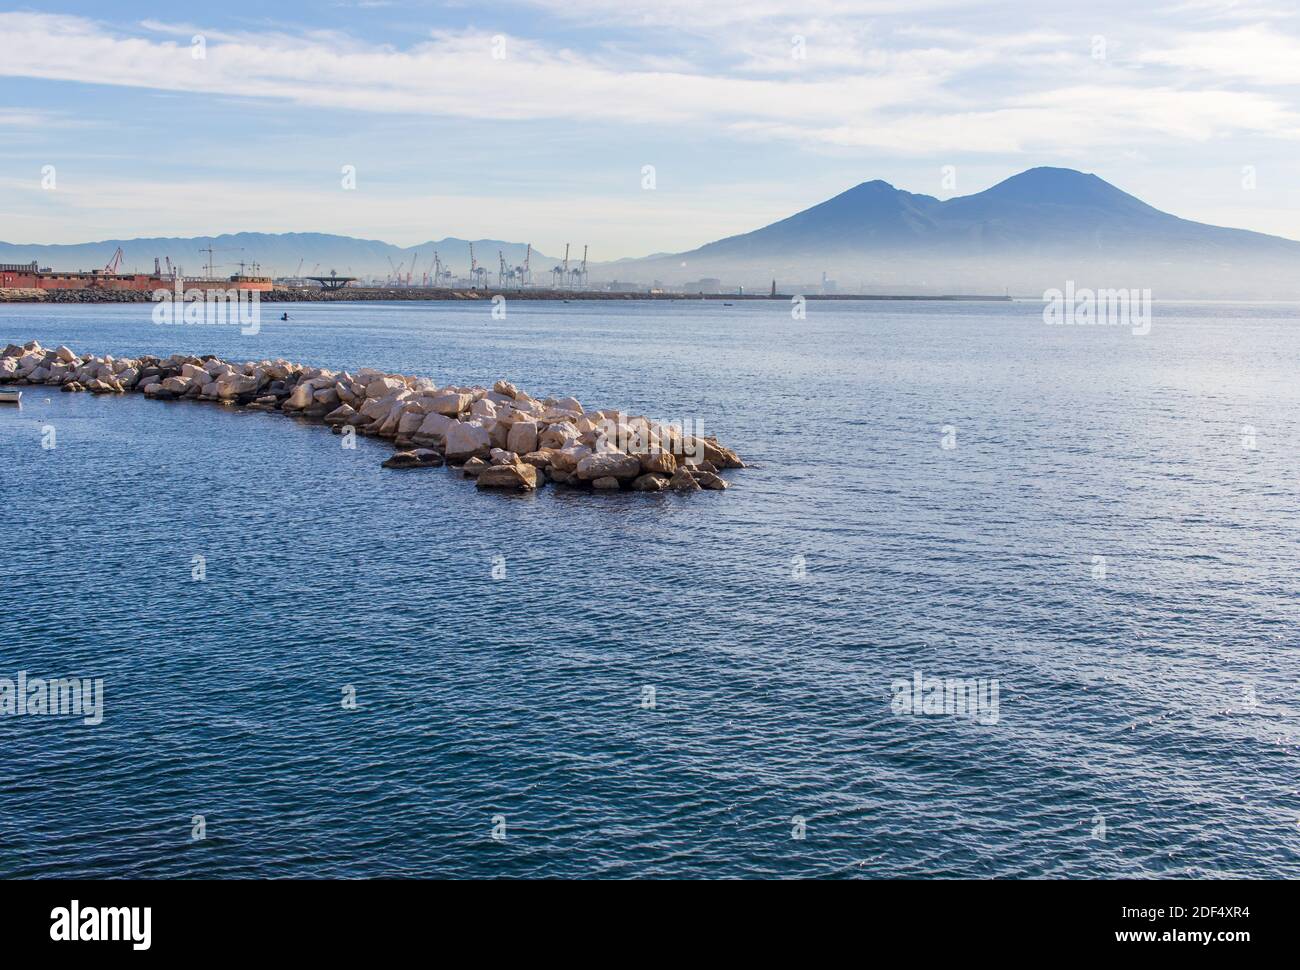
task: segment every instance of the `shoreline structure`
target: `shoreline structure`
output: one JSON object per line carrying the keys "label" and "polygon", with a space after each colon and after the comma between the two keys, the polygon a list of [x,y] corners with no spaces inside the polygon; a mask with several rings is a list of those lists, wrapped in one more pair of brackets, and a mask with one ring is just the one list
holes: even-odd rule
{"label": "shoreline structure", "polygon": [[[261,303],[295,302],[310,303],[380,301],[427,302],[491,302],[496,295],[511,300],[544,301],[726,301],[790,301],[796,294],[811,300],[955,302],[1012,302],[1010,296],[968,295],[905,295],[790,293],[665,293],[532,289],[449,289],[414,287],[348,287],[331,290],[274,289],[257,292]],[[63,289],[0,288],[0,303],[154,303],[153,291],[116,290],[103,288]]]}
{"label": "shoreline structure", "polygon": [[432,380],[362,368],[354,375],[282,360],[232,363],[211,355],[125,358],[77,354],[65,346],[50,350],[33,340],[22,346],[10,343],[0,354],[0,384],[59,386],[62,392],[139,393],[154,400],[199,400],[300,417],[326,424],[335,434],[372,436],[392,440],[398,451],[383,463],[388,468],[458,467],[480,487],[529,492],[548,482],[595,490],[674,491],[724,490],[729,486],[718,472],[746,467],[737,454],[701,432],[695,422],[659,421],[611,409],[587,410],[573,397],[536,399],[507,381],[499,380],[490,388],[437,384]]}

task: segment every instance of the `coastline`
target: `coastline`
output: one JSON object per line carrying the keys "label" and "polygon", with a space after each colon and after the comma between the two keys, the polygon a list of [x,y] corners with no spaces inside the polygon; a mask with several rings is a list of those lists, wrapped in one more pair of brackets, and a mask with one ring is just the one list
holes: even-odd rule
{"label": "coastline", "polygon": [[[1010,296],[961,295],[794,294],[786,293],[771,294],[673,293],[627,293],[531,289],[527,290],[476,290],[409,287],[349,287],[337,290],[300,290],[278,289],[260,292],[259,301],[269,303],[408,301],[417,302],[490,301],[498,295],[514,300],[564,302],[579,301],[747,301],[788,301],[799,295],[807,300],[840,301],[995,302],[1013,302]],[[94,304],[99,303],[153,303],[152,293],[145,291],[94,289],[41,290],[0,288],[0,303]]]}

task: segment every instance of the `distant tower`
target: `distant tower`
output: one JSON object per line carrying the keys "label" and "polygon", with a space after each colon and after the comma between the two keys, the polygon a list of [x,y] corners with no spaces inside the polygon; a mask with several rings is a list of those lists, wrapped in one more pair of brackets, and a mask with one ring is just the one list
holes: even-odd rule
{"label": "distant tower", "polygon": [[774,278],[772,279],[770,295],[772,298],[776,298],[776,283]]}

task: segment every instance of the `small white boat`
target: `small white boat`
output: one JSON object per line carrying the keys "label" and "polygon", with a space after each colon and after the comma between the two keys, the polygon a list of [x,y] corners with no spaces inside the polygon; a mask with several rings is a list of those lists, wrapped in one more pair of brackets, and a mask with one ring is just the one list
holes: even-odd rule
{"label": "small white boat", "polygon": [[0,403],[12,403],[21,404],[22,392],[21,390],[12,389],[0,387]]}

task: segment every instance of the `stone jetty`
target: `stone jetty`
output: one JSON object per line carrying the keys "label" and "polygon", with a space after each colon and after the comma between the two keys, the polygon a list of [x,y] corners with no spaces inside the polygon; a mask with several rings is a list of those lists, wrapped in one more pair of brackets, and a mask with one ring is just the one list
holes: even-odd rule
{"label": "stone jetty", "polygon": [[483,489],[530,491],[548,482],[597,491],[723,490],[729,484],[718,472],[746,467],[737,454],[682,422],[659,421],[610,409],[587,410],[576,398],[536,398],[503,379],[491,387],[438,385],[433,380],[368,369],[337,372],[278,359],[235,363],[211,355],[123,358],[78,354],[64,345],[50,350],[33,341],[23,345],[9,344],[0,354],[0,384],[58,385],[62,391],[104,394],[140,393],[154,400],[196,400],[290,415],[327,424],[336,434],[358,434],[391,440],[398,450],[382,464],[389,469],[413,469],[454,466]]}

